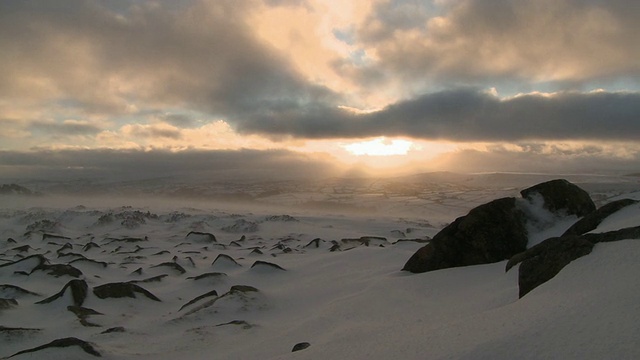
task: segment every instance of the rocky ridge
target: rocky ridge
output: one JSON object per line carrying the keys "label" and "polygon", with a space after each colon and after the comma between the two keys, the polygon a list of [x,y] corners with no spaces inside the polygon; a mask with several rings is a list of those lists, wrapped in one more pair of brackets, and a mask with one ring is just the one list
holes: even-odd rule
{"label": "rocky ridge", "polygon": [[[628,206],[638,204],[638,200],[628,199],[616,200],[597,209],[587,192],[566,180],[560,179],[539,184],[521,191],[522,198],[502,198],[474,208],[466,215],[457,219],[434,236],[429,243],[414,253],[405,264],[402,270],[417,273],[455,267],[485,264],[507,260],[506,271],[519,264],[519,296],[523,297],[536,287],[551,279],[563,268],[572,261],[583,256],[590,254],[595,244],[628,239],[640,239],[640,226],[621,229],[603,233],[587,234],[609,216]],[[552,213],[555,219],[577,216],[581,218],[560,236],[550,238],[528,248],[528,235],[527,225],[538,221],[532,213],[531,206],[539,206]]]}

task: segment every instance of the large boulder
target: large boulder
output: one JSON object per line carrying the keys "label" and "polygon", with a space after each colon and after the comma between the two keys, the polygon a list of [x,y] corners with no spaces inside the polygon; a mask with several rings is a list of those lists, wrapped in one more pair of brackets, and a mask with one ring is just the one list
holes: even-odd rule
{"label": "large boulder", "polygon": [[525,256],[519,269],[519,297],[522,297],[532,290],[536,287],[549,280],[559,273],[561,269],[574,260],[588,254],[592,251],[594,244],[582,238],[574,236],[567,237],[558,237],[548,239],[530,249]]}
{"label": "large boulder", "polygon": [[523,190],[520,193],[522,197],[531,201],[535,201],[536,196],[541,196],[544,201],[544,208],[555,213],[562,213],[568,215],[576,215],[580,217],[584,216],[596,210],[596,206],[586,191],[564,179],[558,179],[542,183]]}
{"label": "large boulder", "polygon": [[621,199],[607,204],[599,208],[595,211],[585,216],[566,230],[563,236],[570,235],[582,235],[597,228],[600,223],[606,218],[616,212],[628,206],[639,203],[639,200],[627,199]]}
{"label": "large boulder", "polygon": [[418,273],[447,268],[497,262],[507,259],[525,250],[527,245],[527,234],[525,226],[525,216],[516,204],[516,198],[502,198],[474,208],[465,216],[459,218],[439,232],[428,244],[417,251],[404,265],[403,270]]}
{"label": "large boulder", "polygon": [[595,244],[605,242],[610,242],[631,239],[640,239],[640,226],[636,226],[603,233],[591,233],[578,236],[572,235],[550,238],[511,258],[506,265],[507,271],[517,264],[521,264],[519,270],[519,296],[522,297],[535,288],[551,279],[572,261],[586,255],[590,254]]}

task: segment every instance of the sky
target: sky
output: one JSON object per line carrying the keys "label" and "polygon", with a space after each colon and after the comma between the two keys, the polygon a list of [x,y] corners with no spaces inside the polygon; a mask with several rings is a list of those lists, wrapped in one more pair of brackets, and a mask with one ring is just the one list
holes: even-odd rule
{"label": "sky", "polygon": [[228,172],[240,168],[257,170],[242,176],[259,176],[266,173],[297,176],[387,175],[428,171],[485,172],[497,171],[544,172],[632,173],[640,170],[640,2],[633,0],[351,0],[109,0],[8,0],[0,2],[0,170],[9,177],[115,174],[137,174],[141,177],[194,172],[204,167]]}

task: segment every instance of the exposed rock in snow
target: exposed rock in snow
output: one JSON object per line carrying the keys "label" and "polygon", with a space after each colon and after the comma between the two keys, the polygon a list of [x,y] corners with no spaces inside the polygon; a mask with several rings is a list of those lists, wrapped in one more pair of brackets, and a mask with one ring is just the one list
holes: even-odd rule
{"label": "exposed rock in snow", "polygon": [[502,198],[477,207],[471,210],[468,215],[459,218],[441,231],[425,246],[418,250],[404,265],[403,270],[418,273],[446,268],[490,263],[504,260],[526,249],[527,241],[527,235],[524,224],[524,213],[517,207],[515,198]]}
{"label": "exposed rock in snow", "polygon": [[571,215],[584,216],[596,210],[596,206],[586,191],[564,179],[558,179],[542,183],[523,190],[520,192],[523,198],[527,199],[531,199],[538,194],[544,199],[544,204],[545,208],[553,212],[563,212],[567,215]]}
{"label": "exposed rock in snow", "polygon": [[607,204],[588,214],[581,219],[569,228],[563,235],[581,235],[593,230],[605,219],[612,214],[628,206],[639,203],[640,201],[631,199],[621,199]]}

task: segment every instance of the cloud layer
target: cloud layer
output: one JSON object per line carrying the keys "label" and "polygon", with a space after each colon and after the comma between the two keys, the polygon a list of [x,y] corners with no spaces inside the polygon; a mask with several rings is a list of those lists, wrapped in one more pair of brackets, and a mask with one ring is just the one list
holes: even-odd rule
{"label": "cloud layer", "polygon": [[511,141],[543,139],[550,140],[640,140],[640,93],[610,93],[604,92],[582,93],[571,92],[552,94],[528,94],[506,99],[501,99],[490,93],[473,89],[460,89],[425,95],[397,103],[375,112],[360,114],[345,109],[317,108],[310,112],[305,107],[290,113],[264,114],[240,123],[240,129],[249,132],[260,132],[265,134],[288,135],[310,138],[345,137],[397,136],[427,139],[442,139],[460,141]]}
{"label": "cloud layer", "polygon": [[234,180],[248,182],[255,182],[263,180],[310,179],[337,175],[342,169],[336,166],[334,159],[308,155],[282,150],[259,151],[255,150],[211,151],[191,150],[176,152],[157,150],[153,151],[96,149],[97,150],[63,150],[51,151],[43,150],[27,152],[0,151],[0,167],[2,173],[1,180],[21,179],[58,180],[87,179],[105,182],[154,178],[172,178],[177,181],[192,182],[205,182]]}
{"label": "cloud layer", "polygon": [[215,149],[265,149],[282,144],[283,149],[294,141],[332,139],[343,141],[383,136],[431,140],[502,143],[567,141],[630,142],[640,141],[640,47],[636,44],[640,26],[640,2],[633,0],[544,0],[536,1],[514,0],[354,0],[346,3],[323,0],[186,0],[168,1],[27,0],[0,2],[0,150],[23,154],[30,149],[84,148],[99,152],[125,148],[201,151]]}

